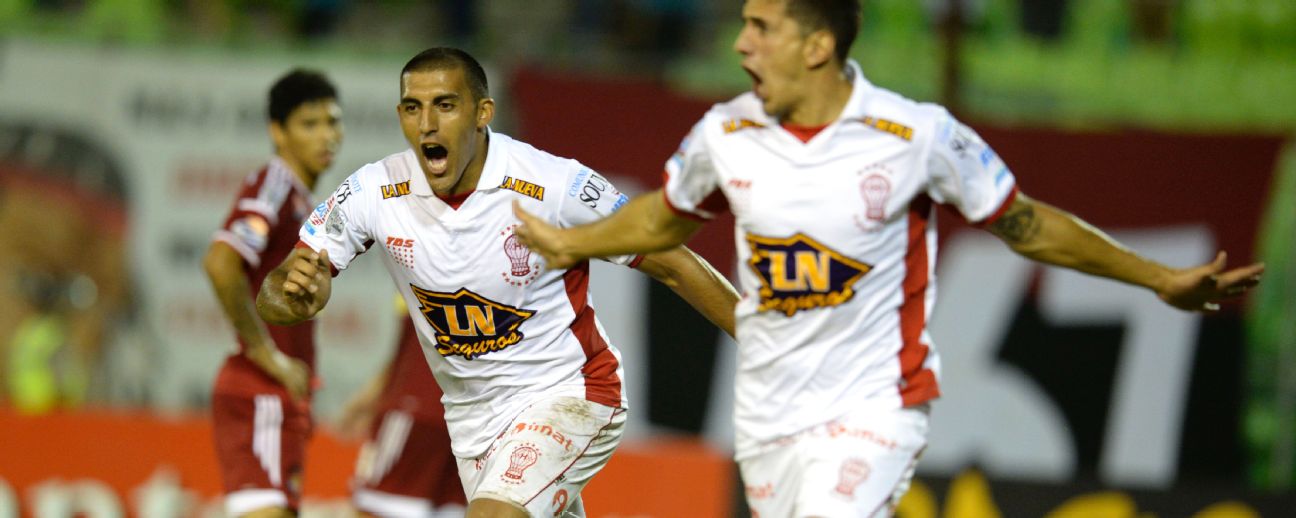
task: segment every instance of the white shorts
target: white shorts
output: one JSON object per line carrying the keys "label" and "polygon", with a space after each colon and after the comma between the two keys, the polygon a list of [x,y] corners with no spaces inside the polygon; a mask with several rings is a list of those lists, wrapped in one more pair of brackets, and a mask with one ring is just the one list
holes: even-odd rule
{"label": "white shorts", "polygon": [[488,498],[512,503],[526,509],[530,515],[540,517],[585,517],[579,492],[609,460],[621,439],[625,421],[625,410],[611,407],[572,397],[555,397],[537,402],[518,415],[494,441],[483,455],[474,459],[458,459],[459,473],[469,502],[479,498]]}
{"label": "white shorts", "polygon": [[833,518],[888,517],[907,490],[918,458],[927,442],[928,422],[927,406],[910,408],[860,411],[761,446],[757,454],[739,461],[752,518],[814,517]]}

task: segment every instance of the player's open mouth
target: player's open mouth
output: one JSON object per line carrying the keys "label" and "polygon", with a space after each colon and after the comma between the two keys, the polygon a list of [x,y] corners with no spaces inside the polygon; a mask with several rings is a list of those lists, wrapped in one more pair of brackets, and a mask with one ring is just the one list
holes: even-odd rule
{"label": "player's open mouth", "polygon": [[752,81],[752,90],[759,96],[760,92],[758,90],[762,84],[762,80],[760,76],[756,73],[750,69],[744,66],[743,69],[750,77]]}
{"label": "player's open mouth", "polygon": [[445,147],[438,144],[423,144],[421,147],[421,152],[427,163],[430,173],[437,174],[444,173],[447,167],[448,159],[448,151]]}

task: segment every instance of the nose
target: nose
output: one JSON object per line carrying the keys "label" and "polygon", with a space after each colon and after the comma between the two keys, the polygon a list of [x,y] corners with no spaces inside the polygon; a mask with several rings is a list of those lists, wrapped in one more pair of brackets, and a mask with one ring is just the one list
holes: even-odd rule
{"label": "nose", "polygon": [[419,119],[419,129],[421,133],[426,134],[434,133],[438,130],[439,122],[437,119],[435,110],[428,109],[421,112]]}
{"label": "nose", "polygon": [[740,31],[735,39],[733,46],[734,51],[744,56],[751,54],[751,47],[748,27],[744,26]]}

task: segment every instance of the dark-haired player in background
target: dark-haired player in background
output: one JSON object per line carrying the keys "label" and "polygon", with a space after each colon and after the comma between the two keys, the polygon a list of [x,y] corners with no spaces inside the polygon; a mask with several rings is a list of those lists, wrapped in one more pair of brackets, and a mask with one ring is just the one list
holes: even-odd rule
{"label": "dark-haired player in background", "polygon": [[352,503],[362,516],[414,518],[458,518],[464,515],[466,500],[452,451],[441,398],[442,392],[431,372],[421,348],[416,330],[403,299],[397,297],[400,331],[396,350],[390,362],[346,404],[339,420],[339,430],[344,436],[368,438],[360,451],[352,487]]}
{"label": "dark-haired player in background", "polygon": [[212,401],[213,433],[226,496],[226,511],[232,516],[269,517],[294,516],[299,505],[305,447],[312,430],[310,403],[315,350],[313,322],[287,326],[266,325],[256,314],[253,302],[262,279],[287,256],[297,241],[297,231],[311,209],[310,195],[320,175],[332,164],[342,139],[341,111],[335,86],[319,72],[295,70],[280,78],[269,91],[269,133],[276,153],[265,167],[247,176],[221,229],[216,232],[203,264],[224,313],[236,331],[240,350],[227,358],[216,378]]}

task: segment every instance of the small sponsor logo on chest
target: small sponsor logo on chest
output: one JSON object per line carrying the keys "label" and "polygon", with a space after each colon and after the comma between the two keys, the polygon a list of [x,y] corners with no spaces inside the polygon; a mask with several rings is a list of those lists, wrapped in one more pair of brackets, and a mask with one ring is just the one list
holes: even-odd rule
{"label": "small sponsor logo on chest", "polygon": [[392,236],[388,236],[384,247],[390,257],[398,263],[407,268],[414,269],[414,250],[415,240],[410,238],[405,238]]}
{"label": "small sponsor logo on chest", "polygon": [[500,186],[501,188],[513,191],[526,196],[539,200],[544,200],[545,187],[533,183],[507,176],[506,176]]}
{"label": "small sponsor logo on chest", "polygon": [[404,196],[410,194],[410,182],[408,181],[386,185],[382,185],[380,189],[383,199],[389,199]]}

